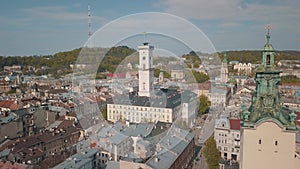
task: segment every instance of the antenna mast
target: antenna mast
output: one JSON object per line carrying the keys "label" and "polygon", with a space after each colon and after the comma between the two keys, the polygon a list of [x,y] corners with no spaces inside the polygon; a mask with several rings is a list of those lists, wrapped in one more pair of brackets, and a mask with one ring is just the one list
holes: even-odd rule
{"label": "antenna mast", "polygon": [[92,34],[91,25],[91,15],[90,4],[88,4],[88,37],[90,38]]}

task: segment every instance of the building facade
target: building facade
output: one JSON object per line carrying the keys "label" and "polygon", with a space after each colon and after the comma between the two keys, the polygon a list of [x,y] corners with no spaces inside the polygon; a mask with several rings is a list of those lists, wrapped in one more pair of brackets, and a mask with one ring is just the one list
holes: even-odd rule
{"label": "building facade", "polygon": [[217,120],[215,125],[214,132],[214,137],[216,141],[217,147],[221,153],[221,157],[226,161],[229,160],[233,162],[239,162],[240,160],[240,120],[238,119],[230,119],[229,116],[221,116],[221,118]]}

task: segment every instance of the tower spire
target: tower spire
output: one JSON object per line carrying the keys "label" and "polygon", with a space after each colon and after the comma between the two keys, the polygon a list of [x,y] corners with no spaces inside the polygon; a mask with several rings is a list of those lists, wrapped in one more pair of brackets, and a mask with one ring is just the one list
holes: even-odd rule
{"label": "tower spire", "polygon": [[144,38],[144,44],[143,42],[144,46],[146,44],[148,44],[147,39],[147,32],[143,32]]}
{"label": "tower spire", "polygon": [[90,38],[92,34],[91,25],[91,15],[90,4],[88,4],[88,37]]}
{"label": "tower spire", "polygon": [[267,31],[266,37],[267,39],[267,44],[271,43],[270,42],[270,31],[272,28],[272,26],[271,25],[267,25],[265,28]]}

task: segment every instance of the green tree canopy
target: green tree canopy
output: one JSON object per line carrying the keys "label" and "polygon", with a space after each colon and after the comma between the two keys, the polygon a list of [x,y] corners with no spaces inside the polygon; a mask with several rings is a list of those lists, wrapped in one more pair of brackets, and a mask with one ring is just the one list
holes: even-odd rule
{"label": "green tree canopy", "polygon": [[211,103],[212,102],[210,102],[208,97],[202,94],[202,95],[199,96],[199,105],[198,116],[202,116],[201,115],[209,110]]}
{"label": "green tree canopy", "polygon": [[105,106],[101,111],[101,112],[103,119],[107,120],[107,107]]}
{"label": "green tree canopy", "polygon": [[170,78],[171,76],[171,74],[163,70],[158,69],[154,69],[154,77],[158,78],[161,71],[162,73],[163,71],[164,78]]}
{"label": "green tree canopy", "polygon": [[209,80],[209,76],[207,74],[200,72],[199,72],[195,70],[191,70],[193,71],[188,71],[186,74],[187,82],[189,83],[193,83],[197,82],[198,83],[202,83],[208,80]]}
{"label": "green tree canopy", "polygon": [[219,162],[221,158],[221,155],[218,149],[217,150],[216,142],[213,137],[211,137],[206,141],[205,146],[202,151],[203,151],[203,154],[206,159],[206,161],[208,165],[209,169],[218,169],[219,167]]}

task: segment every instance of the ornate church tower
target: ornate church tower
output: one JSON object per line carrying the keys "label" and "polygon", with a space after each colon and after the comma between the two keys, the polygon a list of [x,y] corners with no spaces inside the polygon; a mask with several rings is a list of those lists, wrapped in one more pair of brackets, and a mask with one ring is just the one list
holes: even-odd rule
{"label": "ornate church tower", "polygon": [[285,126],[294,128],[296,126],[291,126],[291,120],[289,116],[289,110],[283,107],[280,97],[281,95],[279,91],[278,86],[281,82],[280,73],[282,72],[277,69],[275,63],[274,64],[275,58],[274,60],[275,51],[273,47],[270,43],[270,34],[269,29],[266,36],[267,41],[262,50],[262,62],[260,66],[256,70],[256,74],[255,78],[256,84],[256,92],[252,98],[252,103],[248,111],[243,109],[242,116],[242,125],[247,126],[253,126],[255,123],[264,118],[273,118],[277,120]]}
{"label": "ornate church tower", "polygon": [[225,83],[228,82],[228,72],[227,57],[225,52],[224,57],[224,58],[222,62],[221,71],[221,83]]}
{"label": "ornate church tower", "polygon": [[297,127],[295,123],[296,114],[282,105],[280,98],[280,93],[277,85],[280,83],[281,79],[279,75],[281,72],[276,67],[274,63],[274,49],[270,43],[270,33],[268,28],[267,36],[267,41],[262,51],[262,63],[256,70],[256,74],[255,78],[256,84],[256,92],[253,96],[251,105],[248,110],[243,103],[241,115],[241,129],[240,169],[264,169],[268,168],[277,169],[286,168],[295,169],[300,167],[296,163],[295,156]]}
{"label": "ornate church tower", "polygon": [[153,53],[154,47],[149,45],[150,44],[146,42],[142,44],[144,45],[138,47],[139,51],[139,91],[138,95],[141,96],[143,96],[150,97],[151,93],[153,90],[153,81],[154,77],[153,66]]}

